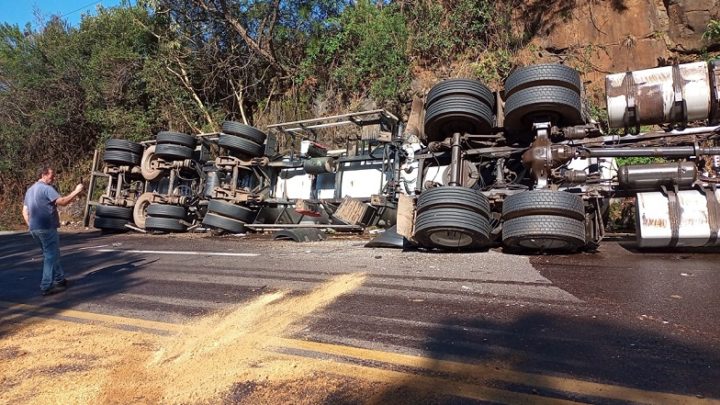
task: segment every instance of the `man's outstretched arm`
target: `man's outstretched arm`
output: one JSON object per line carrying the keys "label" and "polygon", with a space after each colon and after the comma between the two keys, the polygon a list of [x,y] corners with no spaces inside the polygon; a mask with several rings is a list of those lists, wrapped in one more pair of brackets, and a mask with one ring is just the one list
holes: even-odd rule
{"label": "man's outstretched arm", "polygon": [[73,192],[72,192],[66,196],[64,196],[60,197],[55,200],[55,204],[58,206],[65,206],[71,203],[76,197],[84,188],[82,184],[78,184]]}

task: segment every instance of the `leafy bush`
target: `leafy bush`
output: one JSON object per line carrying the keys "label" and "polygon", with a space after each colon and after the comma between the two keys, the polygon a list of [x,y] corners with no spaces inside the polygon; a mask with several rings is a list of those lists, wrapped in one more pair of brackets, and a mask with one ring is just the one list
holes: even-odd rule
{"label": "leafy bush", "polygon": [[406,53],[406,46],[408,35],[404,19],[395,5],[391,5],[379,7],[366,0],[361,0],[353,7],[346,8],[339,18],[327,21],[326,35],[312,40],[308,45],[305,58],[302,62],[298,82],[307,85],[322,85],[340,90],[350,97],[362,97],[368,95],[380,102],[393,100],[406,91],[409,85],[409,63]]}
{"label": "leafy bush", "polygon": [[706,30],[703,34],[703,39],[710,41],[720,41],[720,20],[715,20],[711,19],[707,26]]}

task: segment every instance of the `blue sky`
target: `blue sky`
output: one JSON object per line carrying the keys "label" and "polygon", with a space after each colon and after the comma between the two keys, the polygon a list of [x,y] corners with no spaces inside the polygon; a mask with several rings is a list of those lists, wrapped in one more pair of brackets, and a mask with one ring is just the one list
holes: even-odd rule
{"label": "blue sky", "polygon": [[[0,0],[0,23],[18,24],[22,29],[28,21],[37,29],[38,23],[34,10],[38,10],[41,16],[46,20],[53,15],[60,15],[72,25],[77,25],[80,21],[82,14],[95,14],[96,6],[101,5],[107,8],[121,4],[122,0],[10,0]],[[132,0],[132,5],[136,2]]]}

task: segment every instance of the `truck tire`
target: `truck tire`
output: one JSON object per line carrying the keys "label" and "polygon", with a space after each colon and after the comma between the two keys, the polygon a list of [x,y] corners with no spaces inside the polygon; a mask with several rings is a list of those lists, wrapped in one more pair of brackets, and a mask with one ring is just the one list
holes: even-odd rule
{"label": "truck tire", "polygon": [[148,206],[146,212],[147,216],[154,217],[158,217],[180,219],[185,219],[187,216],[187,211],[185,207],[181,206],[174,205],[168,204],[159,204],[155,203]]}
{"label": "truck tire", "polygon": [[202,224],[206,226],[237,234],[242,233],[246,233],[245,223],[235,219],[229,218],[217,214],[211,213],[207,213],[203,219]]}
{"label": "truck tire", "polygon": [[489,242],[490,225],[487,218],[475,212],[462,209],[444,208],[437,208],[417,214],[414,233],[414,239],[423,247],[450,250],[468,250],[479,249],[487,246]]}
{"label": "truck tire", "polygon": [[151,230],[169,232],[183,232],[187,230],[186,225],[180,223],[178,219],[174,218],[170,218],[147,216],[145,223],[145,230]]}
{"label": "truck tire", "polygon": [[245,125],[241,123],[233,121],[224,121],[222,125],[222,131],[223,133],[236,136],[249,140],[258,144],[263,144],[268,136],[261,131],[251,126]]}
{"label": "truck tire", "polygon": [[556,191],[534,190],[511,195],[506,198],[503,204],[502,219],[508,220],[523,216],[534,215],[552,215],[561,216],[578,220],[585,220],[585,213],[584,204],[582,198],[578,195],[562,191]]}
{"label": "truck tire", "polygon": [[115,231],[126,231],[129,229],[124,226],[129,222],[125,219],[115,218],[109,218],[100,216],[96,216],[94,220],[93,225],[96,229]]}
{"label": "truck tire", "polygon": [[264,146],[252,141],[236,136],[232,135],[220,134],[219,136],[218,145],[236,153],[250,157],[259,157],[263,155],[264,151]]}
{"label": "truck tire", "polygon": [[494,110],[495,104],[495,98],[491,90],[478,80],[468,79],[449,79],[439,83],[432,87],[427,96],[425,106],[427,108],[435,102],[447,96],[454,95],[465,95],[477,98],[485,103],[492,110]]}
{"label": "truck tire", "polygon": [[506,100],[510,96],[518,91],[531,87],[548,85],[564,87],[580,94],[582,86],[579,73],[574,69],[568,66],[557,64],[539,64],[519,68],[510,74],[506,80],[504,86]]}
{"label": "truck tire", "polygon": [[580,95],[573,90],[558,86],[536,86],[520,90],[508,97],[505,106],[505,128],[511,132],[532,131],[533,120],[539,117],[544,120],[548,120],[554,125],[560,127],[578,125],[583,123],[581,111],[582,106]]}
{"label": "truck tire", "polygon": [[476,212],[487,218],[489,217],[490,207],[487,197],[477,190],[463,187],[456,187],[444,186],[430,189],[423,192],[418,199],[417,212],[419,214],[428,210],[439,208],[458,208],[465,209]]}
{"label": "truck tire", "polygon": [[132,219],[133,209],[129,207],[124,207],[108,205],[97,205],[95,209],[95,213],[96,217],[115,218],[127,220]]}
{"label": "truck tire", "polygon": [[425,117],[425,134],[428,141],[441,141],[457,132],[471,134],[484,134],[489,132],[493,126],[493,114],[491,109],[483,102],[474,97],[462,95],[454,95],[446,97],[435,102],[426,110]]}
{"label": "truck tire", "polygon": [[155,155],[166,159],[173,160],[178,160],[191,159],[193,155],[193,151],[190,147],[172,144],[158,144],[155,148]]}
{"label": "truck tire", "polygon": [[504,221],[502,232],[503,245],[510,250],[522,252],[537,252],[554,251],[573,252],[584,246],[586,242],[585,222],[577,219],[551,215],[529,215]]}
{"label": "truck tire", "polygon": [[196,138],[192,135],[183,133],[164,131],[160,131],[156,136],[157,144],[170,144],[183,146],[193,149],[196,145]]}
{"label": "truck tire", "polygon": [[137,143],[133,142],[123,139],[109,139],[105,145],[105,150],[114,150],[125,151],[130,152],[136,154],[142,154],[144,148],[142,144]]}
{"label": "truck tire", "polygon": [[250,223],[254,220],[255,212],[252,210],[246,207],[230,203],[218,200],[210,200],[208,207],[208,212],[218,214],[222,216],[241,221],[245,223]]}
{"label": "truck tire", "polygon": [[120,166],[134,166],[140,164],[140,155],[131,152],[120,150],[105,150],[103,157],[103,161],[107,163],[114,164]]}

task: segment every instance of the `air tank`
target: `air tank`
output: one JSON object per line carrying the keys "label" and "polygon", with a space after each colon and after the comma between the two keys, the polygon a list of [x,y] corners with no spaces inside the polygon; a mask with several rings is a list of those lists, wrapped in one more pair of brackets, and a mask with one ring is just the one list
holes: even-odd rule
{"label": "air tank", "polygon": [[203,171],[205,174],[205,184],[203,194],[206,198],[210,198],[214,197],[214,190],[220,183],[217,167],[213,164],[207,164],[203,167]]}
{"label": "air tank", "polygon": [[697,170],[693,162],[679,162],[677,163],[649,164],[645,165],[632,165],[624,166],[618,169],[618,180],[621,188],[630,191],[659,191],[663,185],[672,189],[676,184],[680,190],[691,188],[697,177]]}
{"label": "air tank", "polygon": [[606,96],[609,124],[610,128],[635,128],[641,125],[651,125],[667,123],[685,123],[689,121],[699,121],[712,120],[717,113],[718,91],[717,75],[720,67],[717,63],[698,62],[692,63],[661,67],[611,75],[606,76]]}
{"label": "air tank", "polygon": [[310,159],[304,161],[303,168],[307,174],[315,175],[319,174],[328,173],[334,173],[336,169],[335,160],[331,157],[319,157]]}

